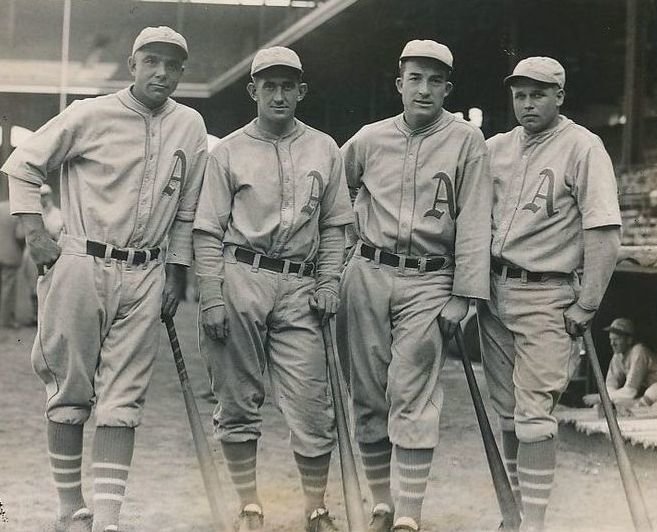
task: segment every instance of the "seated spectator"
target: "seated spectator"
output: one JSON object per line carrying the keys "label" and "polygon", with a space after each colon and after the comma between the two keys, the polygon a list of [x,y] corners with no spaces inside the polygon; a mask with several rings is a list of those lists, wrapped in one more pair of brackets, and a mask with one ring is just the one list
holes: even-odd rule
{"label": "seated spectator", "polygon": [[[609,332],[609,338],[613,354],[606,377],[606,387],[612,401],[617,405],[622,407],[639,406],[650,406],[657,401],[657,356],[645,344],[637,342],[635,336],[635,328],[633,322],[626,318],[617,318],[604,330]],[[590,394],[583,397],[584,404],[594,405],[600,402],[599,394]]]}

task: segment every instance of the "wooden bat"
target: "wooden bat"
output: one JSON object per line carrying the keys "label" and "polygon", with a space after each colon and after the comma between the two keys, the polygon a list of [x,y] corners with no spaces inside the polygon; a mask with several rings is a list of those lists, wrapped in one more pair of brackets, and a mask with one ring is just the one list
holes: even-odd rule
{"label": "wooden bat", "polygon": [[333,398],[335,412],[340,460],[343,492],[349,530],[351,532],[367,532],[367,526],[362,501],[362,496],[358,478],[355,459],[352,446],[347,413],[347,394],[339,359],[335,347],[337,345],[335,327],[335,319],[331,318],[326,324],[322,326],[322,331],[327,355],[329,379]]}
{"label": "wooden bat", "polygon": [[213,520],[214,530],[218,532],[227,532],[231,530],[225,520],[226,513],[223,506],[225,499],[223,495],[218,473],[210,451],[199,412],[194,397],[172,317],[164,317],[163,320],[165,324],[169,338],[182,391],[197,456]]}
{"label": "wooden bat", "polygon": [[501,456],[495,440],[476,379],[471,362],[467,353],[463,332],[460,325],[456,332],[455,339],[462,361],[467,381],[481,433],[487,460],[503,521],[502,528],[508,530],[518,530],[521,523],[521,518]]}
{"label": "wooden bat", "polygon": [[639,486],[637,478],[626,451],[624,442],[614,411],[612,402],[608,393],[591,334],[590,329],[584,332],[584,340],[590,364],[594,374],[603,409],[608,426],[620,473],[622,482],[635,530],[639,532],[652,532],[653,529],[648,514],[646,504]]}

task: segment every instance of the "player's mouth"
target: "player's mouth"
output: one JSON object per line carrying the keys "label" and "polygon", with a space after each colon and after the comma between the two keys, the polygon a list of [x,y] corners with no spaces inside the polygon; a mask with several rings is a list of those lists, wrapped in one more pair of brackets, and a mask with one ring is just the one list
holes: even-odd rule
{"label": "player's mouth", "polygon": [[429,107],[433,105],[433,102],[431,101],[419,100],[415,100],[415,104],[422,107]]}
{"label": "player's mouth", "polygon": [[168,86],[160,84],[150,84],[151,89],[155,90],[156,91],[164,91],[168,90]]}

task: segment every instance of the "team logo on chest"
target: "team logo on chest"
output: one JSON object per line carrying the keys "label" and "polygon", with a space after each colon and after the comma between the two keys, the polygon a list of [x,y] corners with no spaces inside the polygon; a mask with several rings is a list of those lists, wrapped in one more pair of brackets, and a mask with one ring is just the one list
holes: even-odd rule
{"label": "team logo on chest", "polygon": [[432,207],[424,213],[424,217],[434,217],[440,220],[445,213],[445,211],[438,208],[438,204],[446,204],[449,212],[450,217],[453,221],[455,218],[455,207],[454,188],[449,175],[443,172],[438,172],[432,179],[437,180],[437,186]]}
{"label": "team logo on chest", "polygon": [[312,182],[308,199],[301,212],[312,216],[320,201],[323,193],[324,183],[321,174],[317,171],[313,170],[308,173],[307,177],[313,180]]}
{"label": "team logo on chest", "polygon": [[545,203],[546,212],[548,217],[551,217],[559,212],[559,209],[554,210],[554,197],[555,175],[552,169],[546,168],[539,173],[540,182],[531,202],[528,203],[523,206],[523,210],[528,210],[535,214],[541,209],[541,205],[537,204],[537,200],[543,200]]}
{"label": "team logo on chest", "polygon": [[181,187],[186,174],[186,158],[184,152],[181,150],[177,150],[173,157],[174,161],[171,173],[166,187],[164,188],[163,193],[170,196],[174,193],[177,187]]}

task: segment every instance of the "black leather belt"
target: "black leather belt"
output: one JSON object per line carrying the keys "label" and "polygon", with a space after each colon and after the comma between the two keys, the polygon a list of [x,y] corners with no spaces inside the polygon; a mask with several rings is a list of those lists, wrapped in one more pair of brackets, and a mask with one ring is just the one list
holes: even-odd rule
{"label": "black leather belt", "polygon": [[[89,255],[101,258],[105,257],[107,245],[99,242],[88,240],[86,243],[86,253]],[[128,250],[117,248],[112,248],[110,257],[117,260],[124,261],[128,261]],[[132,263],[136,265],[145,263],[148,255],[146,250],[135,250]],[[157,259],[160,253],[160,248],[156,247],[148,250],[150,253],[150,260],[154,260]]]}
{"label": "black leather belt", "polygon": [[[436,257],[432,258],[427,258],[424,271],[429,272],[438,271],[446,267],[450,262],[447,257]],[[398,255],[381,250],[378,261],[382,264],[394,267],[399,267],[403,259]],[[360,255],[371,260],[375,260],[377,249],[371,246],[365,244],[361,244],[360,251]],[[420,258],[406,257],[404,265],[405,268],[415,269],[419,270],[422,262]]]}
{"label": "black leather belt", "polygon": [[531,272],[512,266],[506,265],[494,259],[491,262],[491,270],[498,275],[503,275],[504,267],[507,266],[506,275],[507,278],[524,278],[526,275],[526,280],[532,282],[540,282],[548,279],[561,278],[568,278],[572,275],[561,272]]}
{"label": "black leather belt", "polygon": [[[248,264],[252,266],[279,273],[284,273],[285,267],[287,261],[289,265],[287,272],[291,274],[298,274],[303,264],[303,270],[300,275],[312,276],[315,268],[314,263],[299,263],[272,258],[241,247],[236,247],[234,255],[236,259],[240,262]],[[259,261],[256,265],[256,257],[259,256]]]}

